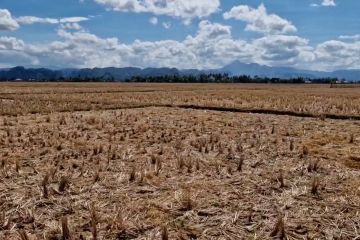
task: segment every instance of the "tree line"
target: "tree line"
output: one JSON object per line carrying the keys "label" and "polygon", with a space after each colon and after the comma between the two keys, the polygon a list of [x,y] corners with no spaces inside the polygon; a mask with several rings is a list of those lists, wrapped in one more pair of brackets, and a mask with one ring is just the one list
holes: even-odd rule
{"label": "tree line", "polygon": [[[328,84],[333,84],[339,82],[339,78],[307,78],[301,77],[285,79],[279,78],[274,78],[255,76],[254,77],[246,75],[236,76],[231,76],[228,74],[223,74],[220,73],[216,74],[211,74],[189,75],[173,75],[151,76],[137,76],[126,79],[124,82],[152,83],[282,83],[301,84],[305,83]],[[100,77],[89,77],[85,76],[65,77],[53,76],[50,78],[43,77],[41,78],[33,79],[29,78],[25,79],[8,78],[0,75],[0,81],[23,81],[50,82],[121,82],[112,76],[108,74]]]}
{"label": "tree line", "polygon": [[202,74],[198,76],[187,75],[181,76],[177,75],[171,76],[137,76],[126,80],[126,82],[134,82],[157,83],[289,83],[296,84],[309,83],[328,84],[335,83],[339,81],[337,78],[318,78],[312,79],[300,77],[294,78],[285,79],[254,76],[254,77],[246,75],[236,76],[230,76],[227,74]]}

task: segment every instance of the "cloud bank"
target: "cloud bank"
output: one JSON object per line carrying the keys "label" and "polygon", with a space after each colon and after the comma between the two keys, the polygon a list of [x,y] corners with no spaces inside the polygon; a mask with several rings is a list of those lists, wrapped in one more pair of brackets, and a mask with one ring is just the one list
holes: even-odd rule
{"label": "cloud bank", "polygon": [[[22,25],[39,23],[44,24],[53,24],[57,26],[57,40],[39,43],[35,42],[27,42],[19,38],[0,36],[0,67],[8,67],[16,65],[55,67],[59,68],[72,67],[78,68],[87,67],[124,67],[128,66],[147,67],[166,67],[207,69],[221,67],[236,60],[247,63],[255,63],[273,66],[288,66],[316,70],[326,70],[360,68],[360,39],[359,35],[347,36],[341,36],[336,40],[329,40],[313,46],[308,39],[295,35],[297,29],[290,21],[279,16],[268,12],[262,3],[257,9],[246,5],[236,6],[223,14],[224,19],[235,19],[246,23],[245,30],[261,33],[261,36],[246,40],[239,38],[234,38],[232,26],[207,20],[199,21],[196,32],[185,37],[181,40],[164,40],[152,41],[136,40],[130,43],[124,43],[118,38],[104,38],[91,33],[80,26],[81,22],[91,20],[86,17],[56,18],[43,18],[32,16],[26,16],[14,18],[8,10],[0,10],[0,30],[16,30]],[[95,0],[111,7],[115,10],[128,11],[151,11],[158,14],[170,14],[177,12],[175,16],[185,21],[211,14],[219,8],[219,2],[213,0],[214,6],[209,9],[204,9],[206,1],[200,1],[192,3],[188,1],[145,1]],[[160,20],[156,17],[151,17],[148,24],[158,25]],[[167,22],[162,22],[163,27],[167,28],[172,26]],[[190,4],[185,9],[184,4]]]}
{"label": "cloud bank", "polygon": [[103,5],[109,9],[116,11],[128,12],[143,13],[151,13],[157,15],[165,15],[173,17],[182,19],[185,24],[189,24],[193,18],[203,18],[208,16],[214,13],[219,10],[220,4],[220,0],[183,0],[179,1],[175,0],[96,0],[94,1],[102,5]]}

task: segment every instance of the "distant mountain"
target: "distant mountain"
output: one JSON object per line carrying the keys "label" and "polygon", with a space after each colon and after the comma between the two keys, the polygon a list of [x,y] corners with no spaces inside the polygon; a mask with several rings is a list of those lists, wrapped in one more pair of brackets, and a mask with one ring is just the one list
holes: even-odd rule
{"label": "distant mountain", "polygon": [[207,70],[188,69],[182,70],[174,68],[147,68],[143,69],[134,67],[117,68],[113,67],[105,68],[95,68],[73,69],[71,68],[59,70],[52,70],[44,68],[34,69],[27,69],[23,67],[18,67],[6,69],[0,69],[0,80],[14,80],[18,79],[27,80],[52,80],[79,79],[90,80],[95,78],[105,80],[123,81],[137,76],[142,77],[173,76],[178,76],[189,75],[198,76],[202,74],[217,73],[226,73],[232,76],[241,75],[287,79],[300,77],[312,79],[315,78],[333,78],[344,79],[352,81],[360,81],[360,70],[340,70],[332,72],[327,72],[304,70],[288,67],[273,67],[261,65],[253,63],[248,64],[237,61],[235,61],[219,69]]}
{"label": "distant mountain", "polygon": [[244,75],[264,77],[275,78],[285,78],[283,79],[291,78],[295,78],[300,77],[313,79],[314,78],[334,78],[343,79],[351,81],[360,81],[360,69],[348,70],[339,70],[332,72],[312,71],[308,70],[304,70],[288,67],[271,67],[257,64],[253,63],[249,64],[242,63],[238,61],[236,61],[222,68],[221,71],[228,73],[231,75]]}
{"label": "distant mountain", "polygon": [[246,75],[253,76],[266,77],[273,78],[271,77],[280,78],[294,78],[298,77],[309,78],[332,78],[345,79],[351,81],[360,81],[360,69],[348,70],[339,70],[332,72],[312,71],[308,70],[304,70],[288,67],[271,67],[257,64],[253,63],[249,64],[242,63],[238,61],[236,61],[222,68],[221,71],[229,73],[231,75]]}
{"label": "distant mountain", "polygon": [[222,68],[221,71],[229,73],[231,75],[248,75],[254,77],[254,76],[274,78],[298,78],[296,77],[313,78],[327,76],[327,73],[323,72],[319,72],[306,70],[301,70],[293,68],[287,67],[271,67],[257,64],[253,63],[249,64],[242,63],[238,61],[236,61]]}
{"label": "distant mountain", "polygon": [[23,67],[16,67],[0,71],[0,79],[13,80],[19,79],[30,80],[54,80],[59,79],[62,75],[61,71],[56,71],[48,69],[43,68],[35,69],[26,69]]}
{"label": "distant mountain", "polygon": [[360,70],[359,70],[353,69],[355,70],[341,70],[335,71],[331,73],[331,77],[342,79],[342,78],[347,80],[356,81],[360,81]]}
{"label": "distant mountain", "polygon": [[139,68],[128,67],[126,68],[120,68],[110,67],[108,68],[101,68],[85,69],[81,69],[73,71],[69,77],[90,78],[102,78],[106,79],[111,78],[121,81],[132,77],[137,75],[141,73],[142,70]]}

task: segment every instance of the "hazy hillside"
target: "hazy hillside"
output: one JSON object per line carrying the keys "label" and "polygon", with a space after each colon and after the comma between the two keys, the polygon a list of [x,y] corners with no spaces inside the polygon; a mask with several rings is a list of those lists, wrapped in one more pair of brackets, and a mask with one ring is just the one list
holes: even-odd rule
{"label": "hazy hillside", "polygon": [[172,76],[191,75],[197,76],[201,74],[218,73],[226,73],[232,76],[238,76],[243,75],[286,79],[302,77],[311,79],[314,78],[333,78],[344,79],[352,81],[360,81],[360,70],[340,70],[332,72],[325,72],[304,70],[287,67],[272,67],[251,63],[252,64],[247,64],[236,61],[220,69],[206,70],[189,69],[181,70],[174,68],[146,68],[144,69],[132,67],[120,68],[111,67],[107,68],[96,68],[52,70],[43,68],[37,69],[27,69],[23,67],[18,67],[7,69],[0,69],[0,80],[14,80],[18,79],[29,80],[55,80],[80,78],[81,79],[91,79],[95,78],[105,80],[123,81],[137,76],[142,77]]}

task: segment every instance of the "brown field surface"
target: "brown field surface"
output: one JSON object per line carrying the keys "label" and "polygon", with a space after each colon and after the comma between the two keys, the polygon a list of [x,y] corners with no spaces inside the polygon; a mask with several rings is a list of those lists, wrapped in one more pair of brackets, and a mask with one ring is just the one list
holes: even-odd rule
{"label": "brown field surface", "polygon": [[0,98],[1,104],[0,113],[4,115],[22,115],[28,113],[70,112],[74,111],[87,110],[115,109],[132,107],[155,106],[162,106],[167,105],[176,106],[193,105],[205,107],[215,107],[245,109],[258,109],[288,111],[299,113],[307,113],[317,115],[327,114],[356,116],[360,118],[360,88],[332,88],[328,85],[277,85],[255,84],[135,84],[110,83],[106,84],[92,83],[83,84],[79,83],[29,83],[0,83]]}
{"label": "brown field surface", "polygon": [[334,239],[354,240],[360,237],[360,88],[331,88],[326,85],[181,84],[138,84],[60,83],[52,84],[0,83],[0,239],[34,240],[39,239],[157,239],[161,240],[172,239]]}

